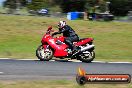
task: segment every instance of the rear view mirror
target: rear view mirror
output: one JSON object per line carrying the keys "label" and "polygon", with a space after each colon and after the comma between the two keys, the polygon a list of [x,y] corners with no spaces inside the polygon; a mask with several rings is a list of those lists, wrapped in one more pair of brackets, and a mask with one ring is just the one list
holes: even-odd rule
{"label": "rear view mirror", "polygon": [[49,25],[48,30],[51,30],[52,28],[52,26],[50,26]]}

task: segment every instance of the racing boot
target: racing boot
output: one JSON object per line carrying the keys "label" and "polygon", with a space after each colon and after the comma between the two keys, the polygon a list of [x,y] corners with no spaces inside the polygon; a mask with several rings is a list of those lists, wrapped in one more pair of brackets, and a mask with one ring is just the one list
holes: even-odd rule
{"label": "racing boot", "polygon": [[80,48],[75,46],[73,48],[72,56],[74,56],[80,52]]}

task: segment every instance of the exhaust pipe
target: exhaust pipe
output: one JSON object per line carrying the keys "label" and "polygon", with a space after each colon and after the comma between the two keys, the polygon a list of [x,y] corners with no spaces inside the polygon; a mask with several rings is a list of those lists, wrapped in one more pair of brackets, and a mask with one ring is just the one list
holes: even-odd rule
{"label": "exhaust pipe", "polygon": [[94,47],[96,45],[91,45],[87,46],[83,48],[79,51],[78,51],[72,55],[72,57],[76,55],[77,54],[90,49]]}
{"label": "exhaust pipe", "polygon": [[80,52],[82,52],[90,49],[94,47],[96,45],[90,45],[88,46],[87,46],[83,48],[82,48]]}

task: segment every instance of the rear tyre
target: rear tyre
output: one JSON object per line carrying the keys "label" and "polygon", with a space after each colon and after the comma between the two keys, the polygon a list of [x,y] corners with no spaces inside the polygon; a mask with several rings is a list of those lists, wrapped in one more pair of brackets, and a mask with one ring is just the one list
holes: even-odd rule
{"label": "rear tyre", "polygon": [[49,48],[45,50],[41,44],[37,49],[36,51],[36,55],[40,61],[48,61],[52,59],[53,55],[53,51],[49,46]]}
{"label": "rear tyre", "polygon": [[81,54],[76,58],[79,60],[83,62],[89,63],[94,60],[95,56],[95,52],[94,51],[88,52],[89,51],[86,52]]}

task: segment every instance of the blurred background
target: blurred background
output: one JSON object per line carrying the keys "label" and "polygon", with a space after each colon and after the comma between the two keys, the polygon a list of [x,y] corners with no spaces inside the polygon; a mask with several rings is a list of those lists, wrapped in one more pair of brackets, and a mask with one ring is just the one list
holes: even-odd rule
{"label": "blurred background", "polygon": [[43,35],[46,31],[48,26],[52,25],[54,30],[58,31],[57,24],[60,20],[66,20],[68,25],[70,25],[76,32],[79,36],[81,38],[93,37],[95,39],[94,43],[96,46],[95,53],[96,51],[96,60],[111,61],[132,61],[132,51],[131,53],[132,47],[132,43],[131,45],[132,39],[132,0],[0,0],[0,57],[11,58],[21,58],[25,59],[30,58],[36,58],[35,53],[35,52],[37,48],[41,43],[41,39]]}
{"label": "blurred background", "polygon": [[[63,0],[0,0],[0,13],[3,14],[9,14],[24,15],[28,15],[45,16],[62,17],[66,17],[71,20],[77,19],[94,20],[101,20],[110,21],[115,19],[117,20],[121,20],[126,21],[132,20],[132,0],[67,0],[69,1]],[[74,17],[69,18],[69,13],[72,17],[74,14]],[[75,15],[76,15],[78,16],[75,17]],[[72,13],[75,12],[77,13]]]}

